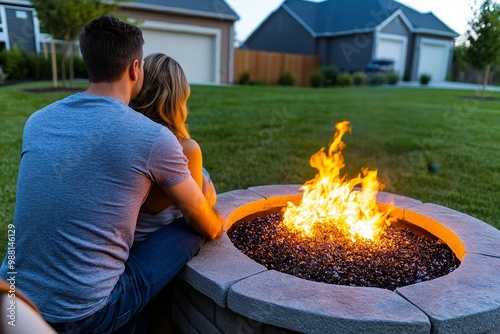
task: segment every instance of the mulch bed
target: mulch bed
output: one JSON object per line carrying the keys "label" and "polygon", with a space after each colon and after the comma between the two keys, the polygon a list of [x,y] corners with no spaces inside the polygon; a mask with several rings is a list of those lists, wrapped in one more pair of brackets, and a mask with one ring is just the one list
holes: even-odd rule
{"label": "mulch bed", "polygon": [[9,86],[23,83],[32,82],[34,81],[32,80],[5,80],[0,82],[0,87],[7,86]]}
{"label": "mulch bed", "polygon": [[496,101],[496,102],[500,101],[500,98],[494,97],[484,96],[480,96],[474,95],[476,96],[460,96],[460,98],[465,99],[473,100],[484,101]]}
{"label": "mulch bed", "polygon": [[[34,87],[32,88],[25,88],[24,91],[32,93],[40,93],[61,92],[80,92],[86,90],[81,88],[58,87]],[[10,86],[25,83],[29,83],[36,82],[38,81],[22,79],[20,80],[6,80],[2,82],[0,82],[0,87]]]}

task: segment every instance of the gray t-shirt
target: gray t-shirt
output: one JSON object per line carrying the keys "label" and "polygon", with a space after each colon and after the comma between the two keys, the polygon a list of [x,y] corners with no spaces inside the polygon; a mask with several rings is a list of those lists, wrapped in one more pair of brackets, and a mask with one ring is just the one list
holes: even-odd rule
{"label": "gray t-shirt", "polygon": [[33,114],[25,124],[14,219],[16,236],[15,243],[15,267],[10,269],[5,258],[0,271],[0,276],[5,279],[10,277],[9,272],[15,269],[16,288],[25,293],[40,308],[45,319],[50,322],[66,322],[79,320],[94,313],[103,307],[124,268],[132,243],[139,210],[153,182],[166,187],[183,182],[190,174],[179,142],[167,128],[155,123],[117,99],[78,93],[53,104]]}

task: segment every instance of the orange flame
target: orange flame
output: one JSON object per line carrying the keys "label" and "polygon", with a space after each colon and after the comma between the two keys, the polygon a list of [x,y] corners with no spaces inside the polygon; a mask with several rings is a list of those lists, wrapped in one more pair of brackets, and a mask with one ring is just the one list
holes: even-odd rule
{"label": "orange flame", "polygon": [[[391,224],[389,215],[393,208],[389,207],[385,211],[380,211],[376,201],[376,193],[384,187],[378,180],[376,170],[362,169],[362,174],[351,180],[347,180],[345,176],[340,177],[340,171],[345,165],[341,152],[345,145],[341,137],[347,132],[351,132],[352,130],[348,121],[336,123],[336,131],[327,153],[324,147],[310,158],[310,165],[318,170],[318,174],[311,180],[305,183],[301,188],[304,192],[301,203],[297,206],[289,202],[283,213],[283,221],[289,229],[301,231],[304,236],[312,236],[314,224],[333,224],[343,233],[354,241],[361,239],[377,241],[384,232],[385,227]],[[354,188],[361,184],[361,190]]]}

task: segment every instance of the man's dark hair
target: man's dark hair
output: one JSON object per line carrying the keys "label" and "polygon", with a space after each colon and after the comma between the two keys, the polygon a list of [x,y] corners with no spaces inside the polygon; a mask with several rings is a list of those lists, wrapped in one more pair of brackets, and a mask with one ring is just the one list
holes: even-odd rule
{"label": "man's dark hair", "polygon": [[144,41],[141,30],[137,27],[119,20],[111,16],[104,15],[87,24],[83,29],[80,35],[80,47],[90,82],[113,82],[119,80],[126,69],[135,58],[142,62]]}

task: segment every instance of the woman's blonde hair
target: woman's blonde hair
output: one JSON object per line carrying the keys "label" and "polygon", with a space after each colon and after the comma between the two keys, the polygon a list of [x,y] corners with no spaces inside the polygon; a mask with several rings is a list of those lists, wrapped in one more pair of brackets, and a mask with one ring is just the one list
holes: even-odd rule
{"label": "woman's blonde hair", "polygon": [[156,122],[164,125],[169,128],[178,139],[186,139],[190,138],[186,123],[187,116],[187,100],[190,94],[190,86],[183,70],[177,61],[166,55],[161,53],[155,53],[148,56],[144,59],[144,80],[142,89],[130,104],[131,107]]}

